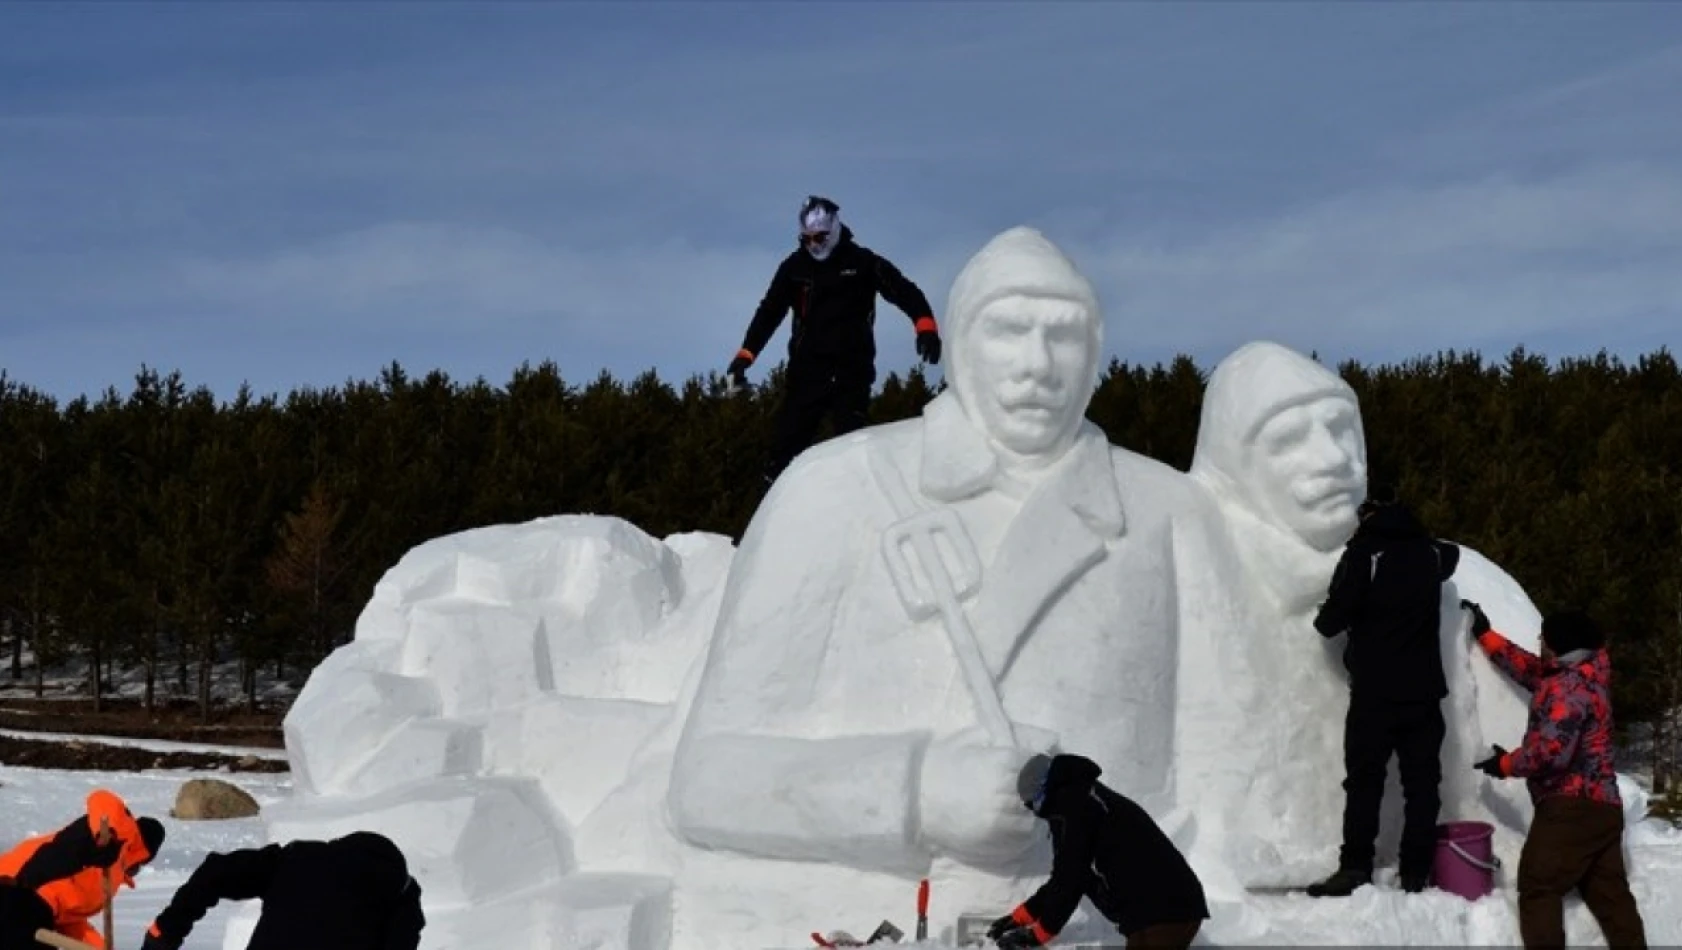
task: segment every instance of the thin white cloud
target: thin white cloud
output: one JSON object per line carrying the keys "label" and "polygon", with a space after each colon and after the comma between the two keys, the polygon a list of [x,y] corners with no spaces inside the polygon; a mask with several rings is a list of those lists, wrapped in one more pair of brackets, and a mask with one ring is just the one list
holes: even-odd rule
{"label": "thin white cloud", "polygon": [[1560,330],[1580,330],[1585,347],[1593,349],[1597,330],[1615,330],[1620,322],[1666,312],[1682,322],[1682,177],[1674,170],[1623,165],[1594,168],[1534,181],[1501,176],[1440,186],[1395,187],[1338,197],[1279,217],[1222,228],[1197,240],[1164,245],[1139,235],[1116,234],[1084,242],[1090,268],[1104,289],[1119,336],[1159,347],[1201,349],[1266,336],[1307,348],[1410,356],[1442,349],[1508,345]]}
{"label": "thin white cloud", "polygon": [[[1041,224],[1095,277],[1109,305],[1113,351],[1217,355],[1260,335],[1305,348],[1398,358],[1449,345],[1501,347],[1574,326],[1585,350],[1637,315],[1682,319],[1677,287],[1682,129],[1674,103],[1682,57],[1652,22],[1575,41],[1561,21],[1588,28],[1601,15],[1539,7],[1517,32],[1500,8],[1380,5],[1309,11],[1284,7],[844,5],[835,12],[753,3],[728,13],[661,7],[660,17],[694,17],[693,30],[572,29],[564,5],[530,8],[498,32],[493,17],[468,38],[410,33],[386,46],[340,32],[353,13],[246,29],[234,70],[204,37],[130,71],[99,68],[120,42],[74,63],[63,93],[0,97],[0,344],[87,386],[125,379],[141,346],[154,364],[188,360],[232,378],[264,372],[278,389],[316,373],[316,353],[278,358],[272,339],[315,334],[360,366],[402,351],[407,362],[461,365],[463,334],[505,341],[477,357],[493,378],[507,353],[566,356],[580,370],[655,366],[674,379],[727,361],[788,239],[794,203],[809,190],[834,193],[862,236],[922,284],[939,312],[958,267],[995,231],[1022,222]],[[885,369],[910,365],[910,328],[884,304],[877,325]],[[75,327],[112,341],[107,364],[90,360]],[[454,19],[411,16],[407,30]]]}

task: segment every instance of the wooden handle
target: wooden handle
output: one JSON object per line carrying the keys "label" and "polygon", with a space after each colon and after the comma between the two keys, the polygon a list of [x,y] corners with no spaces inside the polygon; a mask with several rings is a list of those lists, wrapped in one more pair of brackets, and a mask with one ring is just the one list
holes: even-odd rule
{"label": "wooden handle", "polygon": [[92,945],[46,929],[38,929],[35,934],[35,938],[39,943],[67,950],[99,950]]}
{"label": "wooden handle", "polygon": [[107,867],[101,871],[105,894],[103,917],[105,946],[107,950],[114,950],[114,900],[116,889],[111,876],[111,869]]}
{"label": "wooden handle", "polygon": [[[114,939],[113,906],[115,888],[112,882],[110,867],[102,868],[102,883],[105,897],[103,915],[104,938],[107,950],[114,950]],[[107,817],[101,816],[97,843],[102,846],[109,842],[112,834]],[[71,943],[81,946],[89,946],[77,941]],[[41,939],[38,932],[37,939]]]}

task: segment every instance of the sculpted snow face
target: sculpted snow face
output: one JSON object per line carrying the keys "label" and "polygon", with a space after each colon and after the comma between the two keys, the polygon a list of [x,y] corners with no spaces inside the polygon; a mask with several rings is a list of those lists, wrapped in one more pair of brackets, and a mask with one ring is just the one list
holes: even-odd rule
{"label": "sculpted snow face", "polygon": [[[737,551],[704,673],[676,756],[669,805],[677,833],[709,852],[772,859],[759,944],[799,943],[815,918],[878,914],[876,907],[837,908],[821,882],[846,880],[848,889],[880,886],[882,902],[906,900],[905,882],[930,872],[951,906],[998,906],[1019,875],[1044,873],[1043,838],[1014,794],[1015,771],[1034,752],[1059,747],[1093,757],[1117,788],[1140,801],[1160,803],[1168,793],[1174,722],[1176,640],[1184,618],[1219,610],[1179,592],[1205,575],[1216,512],[1184,474],[1112,445],[1084,416],[1101,350],[1102,316],[1090,286],[1055,246],[1034,230],[1019,228],[1000,234],[974,257],[954,283],[948,314],[951,385],[917,419],[879,426],[816,446],[798,458],[771,490]],[[681,900],[674,934],[712,929],[686,914]],[[706,872],[694,864],[679,893],[707,887]],[[718,904],[696,898],[692,914]]]}
{"label": "sculpted snow face", "polygon": [[1220,497],[1314,551],[1334,556],[1355,530],[1357,506],[1364,497],[1367,471],[1364,433],[1356,395],[1345,381],[1319,364],[1283,346],[1263,341],[1244,345],[1218,364],[1207,387],[1191,473]]}
{"label": "sculpted snow face", "polygon": [[[1365,437],[1356,394],[1340,377],[1302,354],[1264,340],[1244,345],[1221,362],[1210,376],[1191,474],[1215,496],[1230,527],[1229,543],[1246,567],[1247,584],[1238,591],[1250,601],[1251,623],[1189,649],[1207,655],[1181,658],[1193,668],[1223,668],[1229,681],[1272,683],[1264,692],[1220,694],[1199,716],[1250,724],[1241,735],[1210,730],[1184,752],[1186,770],[1210,758],[1243,763],[1250,773],[1239,796],[1217,782],[1186,794],[1206,814],[1218,814],[1226,830],[1210,860],[1229,865],[1245,885],[1294,885],[1319,877],[1332,865],[1340,838],[1343,719],[1348,702],[1342,638],[1326,642],[1310,626],[1344,544],[1354,531],[1367,475]],[[1517,831],[1516,805],[1502,789],[1480,789],[1467,765],[1485,745],[1485,720],[1496,733],[1520,714],[1513,699],[1471,658],[1457,601],[1463,595],[1498,603],[1523,594],[1509,577],[1469,551],[1443,597],[1442,645],[1450,696],[1442,702],[1449,733],[1442,746],[1442,816],[1448,818],[1499,818]],[[1400,826],[1402,798],[1393,768],[1385,800],[1382,846],[1392,848]]]}
{"label": "sculpted snow face", "polygon": [[1223,669],[1226,679],[1266,685],[1248,692],[1189,686],[1235,728],[1208,732],[1183,753],[1185,769],[1213,761],[1248,771],[1239,783],[1182,781],[1183,801],[1199,808],[1200,822],[1224,831],[1199,836],[1198,847],[1207,861],[1231,866],[1239,882],[1249,885],[1302,885],[1323,874],[1340,841],[1343,719],[1347,704],[1347,678],[1340,659],[1341,642],[1329,646],[1310,625],[1345,541],[1353,534],[1367,474],[1364,436],[1356,394],[1341,378],[1303,355],[1271,342],[1252,342],[1217,364],[1207,388],[1191,473],[1217,499],[1230,530],[1228,542],[1245,566],[1245,583],[1230,594],[1249,600],[1250,623],[1217,632],[1208,642],[1187,644],[1182,663],[1198,669]]}
{"label": "sculpted snow face", "polygon": [[983,248],[955,280],[949,304],[948,331],[954,343],[949,368],[950,385],[966,416],[1008,463],[1029,467],[1049,464],[1063,458],[1080,432],[1102,350],[1103,328],[1100,306],[1090,285],[1057,249],[1033,233],[1018,228]]}

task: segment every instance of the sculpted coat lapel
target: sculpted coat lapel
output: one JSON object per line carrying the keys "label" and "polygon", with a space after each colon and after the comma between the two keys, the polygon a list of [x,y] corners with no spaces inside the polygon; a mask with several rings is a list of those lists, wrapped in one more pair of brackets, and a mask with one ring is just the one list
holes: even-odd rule
{"label": "sculpted coat lapel", "polygon": [[[1106,543],[1119,540],[1125,532],[1126,520],[1107,441],[1095,426],[1085,423],[1072,449],[1033,490],[1010,523],[991,562],[984,564],[981,588],[965,606],[990,670],[999,679],[1005,677],[1035,625],[1054,601],[1107,556]],[[955,502],[991,489],[998,462],[983,436],[970,425],[955,398],[947,391],[926,407],[919,482],[923,496],[941,503]]]}

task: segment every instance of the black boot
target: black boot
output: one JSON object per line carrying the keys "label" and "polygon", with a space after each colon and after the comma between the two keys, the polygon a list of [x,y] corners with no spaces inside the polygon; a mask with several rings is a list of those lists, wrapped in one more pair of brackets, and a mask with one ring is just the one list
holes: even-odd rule
{"label": "black boot", "polygon": [[1429,883],[1430,875],[1428,871],[1410,871],[1400,873],[1400,883],[1403,890],[1409,893],[1421,893]]}
{"label": "black boot", "polygon": [[1308,887],[1307,894],[1313,897],[1347,897],[1358,887],[1371,883],[1371,871],[1348,868],[1341,868],[1324,880]]}

